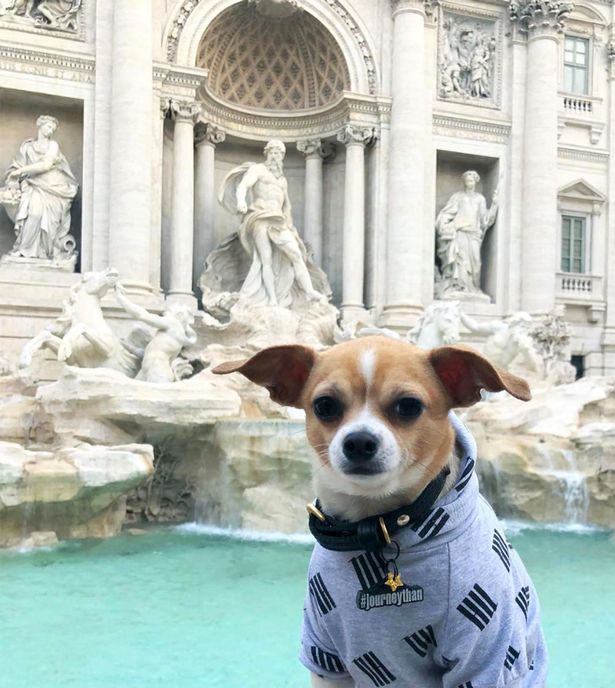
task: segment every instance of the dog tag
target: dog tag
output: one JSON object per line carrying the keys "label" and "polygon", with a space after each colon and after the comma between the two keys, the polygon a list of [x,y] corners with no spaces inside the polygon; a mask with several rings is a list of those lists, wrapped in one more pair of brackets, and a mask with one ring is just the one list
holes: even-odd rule
{"label": "dog tag", "polygon": [[390,542],[394,547],[396,551],[393,557],[386,560],[386,567],[387,575],[383,585],[388,587],[393,593],[399,588],[404,587],[404,584],[400,576],[398,567],[396,561],[399,557],[400,551],[399,544],[395,541]]}
{"label": "dog tag", "polygon": [[399,573],[395,574],[392,572],[387,572],[387,578],[384,582],[384,586],[385,585],[390,588],[391,591],[394,592],[399,588],[405,586],[401,578]]}

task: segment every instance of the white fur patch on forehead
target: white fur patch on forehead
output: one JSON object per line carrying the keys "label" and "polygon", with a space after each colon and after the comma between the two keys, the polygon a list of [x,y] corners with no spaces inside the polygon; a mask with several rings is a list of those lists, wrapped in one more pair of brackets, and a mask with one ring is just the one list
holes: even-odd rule
{"label": "white fur patch on forehead", "polygon": [[376,362],[376,352],[372,349],[366,349],[360,353],[360,367],[361,373],[365,381],[368,390],[373,381]]}

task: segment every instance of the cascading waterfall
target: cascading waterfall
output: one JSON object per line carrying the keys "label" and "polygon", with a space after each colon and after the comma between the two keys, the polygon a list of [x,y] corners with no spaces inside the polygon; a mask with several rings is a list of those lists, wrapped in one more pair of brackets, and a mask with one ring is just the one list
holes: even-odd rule
{"label": "cascading waterfall", "polygon": [[[534,447],[534,461],[532,466],[534,478],[542,485],[548,518],[550,522],[574,529],[588,524],[588,513],[590,498],[586,474],[579,469],[574,451],[561,449],[551,450],[545,446],[539,444]],[[503,517],[509,517],[514,514],[517,507],[515,501],[518,494],[515,489],[515,473],[510,473],[497,459],[487,462],[479,462],[478,469],[481,482],[481,488],[488,500]]]}
{"label": "cascading waterfall", "polygon": [[586,477],[578,468],[573,451],[567,450],[562,452],[564,458],[568,465],[566,469],[554,470],[551,473],[560,480],[562,484],[562,492],[565,503],[565,515],[567,524],[586,524],[589,501],[589,495],[586,482]]}

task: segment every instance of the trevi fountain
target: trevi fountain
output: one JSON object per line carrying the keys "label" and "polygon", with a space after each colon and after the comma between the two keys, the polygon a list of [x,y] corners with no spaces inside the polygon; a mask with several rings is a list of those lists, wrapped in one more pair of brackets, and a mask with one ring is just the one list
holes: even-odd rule
{"label": "trevi fountain", "polygon": [[[343,317],[332,303],[329,281],[295,228],[284,165],[286,146],[277,139],[265,144],[263,162],[246,162],[228,171],[219,191],[219,201],[237,217],[237,228],[207,256],[199,282],[203,310],[197,312],[186,303],[171,302],[157,314],[130,300],[119,272],[114,267],[83,273],[71,288],[58,316],[25,344],[15,365],[5,364],[2,379],[0,542],[4,546],[54,542],[58,539],[117,535],[123,526],[198,520],[219,526],[290,533],[306,531],[305,503],[311,499],[309,451],[298,414],[273,405],[267,393],[243,379],[219,379],[209,371],[218,362],[246,357],[269,345],[297,342],[321,349],[354,337],[375,334],[403,339],[424,348],[471,341],[494,363],[531,381],[533,400],[523,405],[505,395],[485,395],[484,401],[460,414],[478,439],[483,487],[502,516],[539,522],[613,526],[615,522],[615,379],[596,376],[575,380],[576,370],[570,363],[570,329],[562,306],[538,315],[520,311],[499,319],[478,322],[464,312],[464,297],[480,292],[480,242],[495,219],[496,208],[473,190],[479,174],[470,170],[462,175],[464,190],[454,193],[436,219],[437,253],[443,258],[437,289],[442,296],[427,307],[412,329],[402,332]],[[0,191],[14,220],[17,239],[6,260],[18,265],[22,260],[63,270],[70,239],[68,218],[74,182],[68,165],[50,136],[58,121],[41,115],[37,142],[47,141],[34,159],[35,141],[23,143]],[[45,355],[59,364],[57,379],[45,382],[35,375],[36,361]],[[121,310],[128,324],[123,337],[105,315],[105,305]],[[60,162],[50,169],[44,160],[48,148]]]}
{"label": "trevi fountain", "polygon": [[[550,563],[550,529],[607,534],[615,527],[615,225],[609,196],[615,193],[615,16],[610,2],[396,0],[0,0],[0,510],[0,545],[9,564],[28,551],[41,568],[72,552],[89,566],[92,542],[112,558],[125,551],[153,559],[159,547],[170,555],[160,566],[184,557],[178,534],[218,533],[207,545],[234,580],[239,560],[250,570],[251,547],[219,547],[219,533],[306,543],[311,457],[301,412],[273,404],[267,392],[239,375],[215,376],[212,368],[275,344],[299,343],[320,350],[367,334],[394,337],[425,349],[456,343],[472,346],[498,366],[528,379],[533,399],[523,404],[504,394],[484,394],[479,404],[457,411],[477,439],[481,489],[514,533],[534,528]],[[164,577],[130,569],[139,590],[155,594]],[[271,544],[271,569],[304,575]],[[295,601],[293,583],[281,576],[270,588]],[[192,586],[191,566],[164,570]],[[102,685],[131,685],[128,667]],[[171,678],[162,670],[167,686],[211,685]],[[58,567],[43,579],[62,589]],[[239,675],[226,685],[259,686]],[[239,669],[221,655],[228,677]]]}

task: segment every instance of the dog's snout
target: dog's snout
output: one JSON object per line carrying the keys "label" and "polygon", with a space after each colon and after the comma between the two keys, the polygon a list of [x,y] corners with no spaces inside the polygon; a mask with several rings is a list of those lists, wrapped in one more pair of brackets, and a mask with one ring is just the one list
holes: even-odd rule
{"label": "dog's snout", "polygon": [[368,461],[374,458],[378,450],[379,445],[379,441],[377,437],[368,431],[358,431],[348,434],[343,443],[343,452],[345,456],[349,461],[358,463]]}

